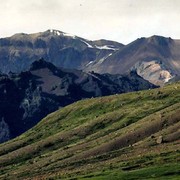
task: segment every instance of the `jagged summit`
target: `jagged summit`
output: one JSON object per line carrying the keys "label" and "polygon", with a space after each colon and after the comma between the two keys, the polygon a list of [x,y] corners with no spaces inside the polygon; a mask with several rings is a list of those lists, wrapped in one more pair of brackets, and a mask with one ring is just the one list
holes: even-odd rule
{"label": "jagged summit", "polygon": [[43,68],[47,68],[52,69],[57,68],[51,63],[46,61],[42,58],[40,59],[35,61],[31,64],[30,71],[31,71]]}
{"label": "jagged summit", "polygon": [[173,42],[173,39],[169,37],[165,37],[157,35],[154,35],[152,36],[148,38],[147,37],[147,42],[155,44],[162,46],[167,46],[168,44]]}

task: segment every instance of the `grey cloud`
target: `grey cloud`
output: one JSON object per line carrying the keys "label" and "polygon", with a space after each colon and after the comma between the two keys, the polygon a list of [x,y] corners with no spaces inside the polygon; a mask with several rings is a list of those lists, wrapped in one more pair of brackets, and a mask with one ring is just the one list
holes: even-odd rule
{"label": "grey cloud", "polygon": [[51,28],[57,29],[71,33],[91,39],[105,38],[115,40],[126,43],[131,41],[141,36],[149,36],[156,34],[167,36],[171,36],[174,38],[180,38],[179,26],[178,22],[180,17],[180,0],[27,0],[29,1],[21,0],[1,0],[0,9],[0,35],[1,37],[14,34],[16,32],[28,32],[26,33],[41,31]]}

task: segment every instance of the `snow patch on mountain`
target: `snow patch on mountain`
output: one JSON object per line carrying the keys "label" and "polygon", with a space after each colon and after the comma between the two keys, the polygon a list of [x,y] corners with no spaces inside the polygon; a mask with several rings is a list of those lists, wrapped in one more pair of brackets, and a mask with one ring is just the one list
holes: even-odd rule
{"label": "snow patch on mountain", "polygon": [[94,62],[95,61],[91,61],[85,66],[88,66]]}
{"label": "snow patch on mountain", "polygon": [[82,42],[86,44],[89,48],[93,48],[93,46],[86,42],[87,41],[81,40]]}
{"label": "snow patch on mountain", "polygon": [[112,53],[111,53],[106,56],[100,59],[97,63],[98,64],[99,64],[103,63],[106,59],[112,55]]}
{"label": "snow patch on mountain", "polygon": [[113,46],[109,45],[99,46],[95,45],[95,46],[97,49],[101,49],[114,50],[115,51],[119,49],[117,48],[116,48]]}
{"label": "snow patch on mountain", "polygon": [[67,33],[63,33],[63,36],[73,37],[71,38],[75,39],[76,37],[77,36]]}
{"label": "snow patch on mountain", "polygon": [[49,32],[54,35],[60,36],[64,36],[71,37],[74,39],[76,38],[76,36],[71,34],[62,32],[57,30],[50,29]]}

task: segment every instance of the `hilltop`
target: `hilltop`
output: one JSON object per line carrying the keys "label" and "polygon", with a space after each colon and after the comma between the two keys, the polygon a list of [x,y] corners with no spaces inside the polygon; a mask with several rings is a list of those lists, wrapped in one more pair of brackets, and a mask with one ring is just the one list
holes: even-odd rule
{"label": "hilltop", "polygon": [[49,115],[34,127],[25,133],[15,139],[0,145],[0,179],[96,179],[120,179],[124,180],[137,179],[179,179],[180,159],[180,146],[179,142],[180,138],[180,118],[180,83],[175,83],[161,88],[124,94],[90,99],[79,101]]}

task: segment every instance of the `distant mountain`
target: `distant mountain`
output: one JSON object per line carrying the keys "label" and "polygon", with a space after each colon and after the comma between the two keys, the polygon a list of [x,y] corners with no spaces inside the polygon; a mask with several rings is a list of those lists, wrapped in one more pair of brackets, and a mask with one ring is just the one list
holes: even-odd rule
{"label": "distant mountain", "polygon": [[124,74],[129,72],[134,69],[139,75],[153,84],[162,86],[166,83],[178,76],[180,76],[180,40],[174,40],[170,38],[166,38],[161,36],[154,36],[147,38],[140,38],[127,45],[112,41],[104,40],[91,41],[83,38],[56,30],[46,30],[48,31],[31,34],[23,34],[25,33],[16,34],[10,37],[0,39],[0,72],[5,73],[14,72],[19,73],[29,69],[30,65],[36,60],[42,58],[46,59],[46,61],[53,63],[55,66],[70,69],[82,70],[86,72],[90,72],[92,71],[103,74],[105,73],[116,74]]}
{"label": "distant mountain", "polygon": [[31,179],[32,180],[43,180],[47,179],[55,180],[59,179],[98,180],[165,180],[180,180],[180,174],[180,108],[180,83],[175,83],[161,88],[144,91],[84,100],[74,103],[51,114],[46,117],[34,127],[20,136],[10,141],[0,145],[0,179],[19,180]]}
{"label": "distant mountain", "polygon": [[22,33],[16,34],[8,38],[4,38],[0,39],[0,71],[4,73],[8,73],[9,71],[14,72],[21,72],[28,69],[30,67],[31,63],[38,59],[43,58],[57,66],[66,68],[71,69],[85,69],[86,65],[91,63],[95,60],[98,60],[104,57],[109,55],[109,54],[122,48],[123,44],[111,41],[104,40],[92,41],[85,39],[69,34],[56,30],[46,30],[48,31],[38,33],[30,34],[26,34]]}
{"label": "distant mountain", "polygon": [[48,114],[62,107],[81,99],[102,96],[119,93],[135,91],[145,89],[154,88],[155,86],[144,80],[134,72],[123,76],[119,75],[112,75],[106,74],[102,75],[95,73],[87,73],[77,70],[68,70],[57,68],[52,64],[41,59],[33,63],[28,71],[17,74],[10,73],[9,75],[0,75],[0,138],[0,142],[3,142],[20,134],[32,127],[40,120]]}
{"label": "distant mountain", "polygon": [[145,79],[157,85],[162,85],[164,84],[176,76],[180,75],[180,40],[174,40],[170,38],[167,38],[159,36],[153,36],[149,38],[142,38],[138,39],[131,43],[125,46],[119,50],[112,53],[107,58],[103,58],[99,60],[94,61],[85,68],[86,71],[94,71],[100,73],[123,74],[133,69],[137,71],[137,73]]}

